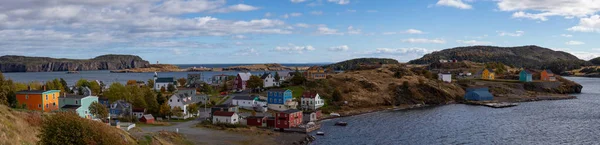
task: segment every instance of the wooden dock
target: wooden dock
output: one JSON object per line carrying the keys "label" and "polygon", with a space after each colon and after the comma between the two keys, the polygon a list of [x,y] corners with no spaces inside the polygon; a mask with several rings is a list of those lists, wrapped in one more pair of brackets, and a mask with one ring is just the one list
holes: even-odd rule
{"label": "wooden dock", "polygon": [[321,128],[321,124],[314,124],[316,125],[312,125],[307,127],[299,127],[287,129],[283,130],[286,132],[295,132],[304,133],[308,133],[312,132]]}

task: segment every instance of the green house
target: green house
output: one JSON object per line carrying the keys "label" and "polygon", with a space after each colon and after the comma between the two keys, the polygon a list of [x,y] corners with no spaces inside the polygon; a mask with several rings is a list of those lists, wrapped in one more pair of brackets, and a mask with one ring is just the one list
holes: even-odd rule
{"label": "green house", "polygon": [[92,119],[93,117],[89,110],[89,106],[94,102],[98,102],[98,97],[94,96],[82,95],[78,95],[64,94],[60,96],[59,101],[60,107],[62,111],[72,111],[76,112],[79,116],[83,118]]}

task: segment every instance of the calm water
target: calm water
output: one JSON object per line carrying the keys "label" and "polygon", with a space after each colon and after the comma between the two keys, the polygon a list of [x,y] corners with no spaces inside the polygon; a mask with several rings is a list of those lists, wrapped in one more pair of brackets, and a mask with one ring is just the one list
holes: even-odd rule
{"label": "calm water", "polygon": [[[411,144],[419,145],[440,144],[473,144],[477,145],[486,144],[599,144],[600,124],[600,79],[592,78],[568,78],[583,85],[582,94],[576,95],[579,99],[568,100],[546,101],[522,103],[516,107],[500,109],[494,109],[486,107],[462,105],[449,105],[437,107],[413,110],[402,111],[380,112],[344,118],[333,119],[324,122],[321,131],[325,132],[326,136],[317,136],[317,140],[313,144],[317,145],[342,144],[360,145],[365,144],[390,145]],[[345,127],[339,127],[332,125],[337,121],[345,121],[350,124]]]}

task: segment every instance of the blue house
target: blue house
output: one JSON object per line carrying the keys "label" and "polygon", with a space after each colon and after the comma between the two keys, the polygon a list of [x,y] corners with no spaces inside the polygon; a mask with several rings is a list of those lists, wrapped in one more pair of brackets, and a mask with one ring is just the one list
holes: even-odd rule
{"label": "blue house", "polygon": [[532,72],[531,72],[527,70],[522,70],[519,75],[520,77],[519,81],[520,80],[522,82],[531,82],[532,80]]}
{"label": "blue house", "polygon": [[475,101],[488,101],[493,100],[493,95],[489,92],[489,88],[469,88],[466,90],[467,92],[464,97],[466,99],[464,100]]}
{"label": "blue house", "polygon": [[279,104],[284,105],[287,100],[291,100],[292,98],[292,91],[288,89],[274,89],[272,90],[268,90],[267,93],[268,98],[267,103],[270,104]]}

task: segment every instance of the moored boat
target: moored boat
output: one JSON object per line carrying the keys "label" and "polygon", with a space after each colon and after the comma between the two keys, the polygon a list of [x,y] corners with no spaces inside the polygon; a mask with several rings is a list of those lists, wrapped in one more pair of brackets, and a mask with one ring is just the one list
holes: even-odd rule
{"label": "moored boat", "polygon": [[335,125],[338,126],[346,126],[349,124],[346,122],[338,121],[340,122],[336,122]]}
{"label": "moored boat", "polygon": [[324,136],[326,134],[324,132],[320,132],[320,131],[315,134],[318,135]]}

